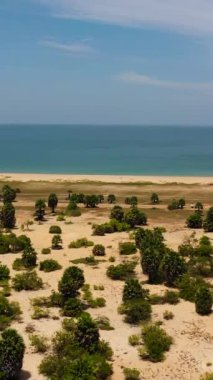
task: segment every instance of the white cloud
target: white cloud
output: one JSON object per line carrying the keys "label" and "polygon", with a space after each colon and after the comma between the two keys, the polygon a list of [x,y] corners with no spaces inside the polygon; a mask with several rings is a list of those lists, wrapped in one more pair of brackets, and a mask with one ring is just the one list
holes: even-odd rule
{"label": "white cloud", "polygon": [[33,0],[43,4],[49,7],[53,15],[74,19],[90,20],[107,23],[139,27],[157,27],[175,30],[182,33],[199,34],[213,34],[213,0]]}
{"label": "white cloud", "polygon": [[198,82],[192,83],[194,82],[182,82],[163,80],[156,79],[148,76],[139,74],[134,72],[126,72],[116,76],[116,79],[128,84],[132,84],[144,86],[160,87],[161,88],[173,89],[188,90],[207,92],[211,93],[212,96],[213,93],[213,84],[212,82],[206,83]]}
{"label": "white cloud", "polygon": [[61,43],[55,41],[50,39],[51,40],[44,40],[40,42],[40,44],[49,48],[51,48],[59,50],[72,55],[79,56],[86,55],[91,53],[94,51],[93,48],[88,45],[87,46],[86,40],[78,42],[73,42],[69,44]]}

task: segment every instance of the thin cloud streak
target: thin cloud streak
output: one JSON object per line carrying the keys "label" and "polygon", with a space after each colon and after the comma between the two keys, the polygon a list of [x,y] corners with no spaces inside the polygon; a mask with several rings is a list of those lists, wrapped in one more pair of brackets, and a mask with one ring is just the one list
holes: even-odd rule
{"label": "thin cloud streak", "polygon": [[116,76],[115,79],[128,84],[138,85],[143,86],[147,86],[158,87],[168,89],[193,90],[196,91],[208,91],[213,94],[213,82],[208,83],[179,82],[175,81],[161,80],[144,75],[139,74],[135,72],[125,72],[127,73],[122,73]]}
{"label": "thin cloud streak", "polygon": [[199,35],[206,34],[213,34],[213,0],[34,0],[49,7],[53,15],[66,18],[84,20],[88,20],[119,25],[134,27],[153,27],[174,30],[183,33],[195,34]]}
{"label": "thin cloud streak", "polygon": [[90,54],[94,52],[94,49],[88,45],[86,43],[87,40],[82,41],[78,42],[74,42],[69,44],[61,43],[57,42],[53,40],[42,40],[44,41],[40,41],[40,45],[44,46],[45,47],[54,49],[59,50],[63,52],[68,53],[72,55],[79,56],[86,55]]}

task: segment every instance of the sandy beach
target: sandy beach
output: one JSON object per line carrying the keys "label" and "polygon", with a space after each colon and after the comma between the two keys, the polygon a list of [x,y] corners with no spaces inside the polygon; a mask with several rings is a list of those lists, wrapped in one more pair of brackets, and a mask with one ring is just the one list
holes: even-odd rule
{"label": "sandy beach", "polygon": [[0,173],[0,181],[18,181],[22,182],[35,181],[64,182],[62,181],[71,182],[86,182],[91,181],[95,182],[116,183],[143,183],[166,184],[172,183],[183,184],[194,184],[209,185],[213,184],[213,177],[181,176],[147,176],[113,175],[109,175],[71,174],[58,174],[24,173]]}

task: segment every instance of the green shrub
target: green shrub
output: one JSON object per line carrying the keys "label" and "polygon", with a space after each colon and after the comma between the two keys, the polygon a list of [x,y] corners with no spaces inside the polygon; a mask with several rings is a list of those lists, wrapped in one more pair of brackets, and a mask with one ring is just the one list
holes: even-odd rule
{"label": "green shrub", "polygon": [[9,279],[10,277],[10,272],[9,268],[5,265],[1,265],[0,263],[0,281]]}
{"label": "green shrub", "polygon": [[69,248],[74,248],[89,247],[94,245],[95,244],[91,241],[90,241],[86,238],[82,238],[75,241],[73,241],[69,244]]}
{"label": "green shrub", "polygon": [[105,229],[104,225],[97,225],[93,226],[93,235],[96,236],[104,236],[105,234]]}
{"label": "green shrub", "polygon": [[62,214],[61,214],[57,216],[56,221],[65,221],[65,216]]}
{"label": "green shrub", "polygon": [[4,295],[0,294],[0,330],[2,330],[9,326],[11,322],[19,317],[21,313],[21,311],[18,303],[14,302],[9,302],[7,298]]}
{"label": "green shrub", "polygon": [[79,317],[83,310],[83,305],[81,301],[77,298],[69,298],[65,303],[63,309],[63,315],[67,317]]}
{"label": "green shrub", "polygon": [[124,216],[124,211],[122,207],[117,205],[113,207],[111,211],[110,218],[111,219],[115,219],[120,222],[123,220]]}
{"label": "green shrub", "polygon": [[123,373],[124,371],[125,380],[140,380],[140,371],[134,368],[124,368]]}
{"label": "green shrub", "polygon": [[49,260],[45,260],[41,262],[40,263],[40,268],[38,268],[42,271],[47,272],[55,271],[61,269],[62,267],[56,260],[50,259]]}
{"label": "green shrub", "polygon": [[143,289],[141,285],[137,279],[128,279],[125,283],[125,285],[123,291],[123,302],[132,301],[130,300],[139,299],[147,300],[149,295],[149,291],[144,289]]}
{"label": "green shrub", "polygon": [[177,285],[180,291],[179,293],[180,297],[187,301],[195,302],[195,296],[198,289],[203,286],[208,286],[208,284],[200,277],[193,277],[187,274],[185,274],[178,280]]}
{"label": "green shrub", "polygon": [[75,266],[71,266],[73,267],[70,267],[65,270],[61,280],[59,283],[58,288],[60,293],[66,298],[75,297],[78,291],[83,285],[85,280],[84,279],[83,271],[79,268]]}
{"label": "green shrub", "polygon": [[202,216],[198,213],[193,213],[195,214],[190,215],[187,219],[186,223],[188,228],[190,228],[197,229],[202,228],[203,222]]}
{"label": "green shrub", "polygon": [[22,256],[22,262],[25,268],[32,268],[36,266],[37,258],[37,254],[32,246],[27,246],[26,248],[25,246]]}
{"label": "green shrub", "polygon": [[76,202],[70,201],[66,209],[66,214],[69,216],[76,217],[81,216],[81,211],[79,207],[78,207]]}
{"label": "green shrub", "polygon": [[125,218],[125,222],[132,228],[134,228],[136,226],[146,225],[147,223],[147,216],[141,211],[136,207],[133,207],[126,213]]}
{"label": "green shrub", "polygon": [[105,247],[103,245],[99,244],[98,244],[94,246],[92,251],[95,256],[104,256],[105,254]]}
{"label": "green shrub", "polygon": [[33,311],[33,313],[31,317],[32,319],[36,320],[49,318],[49,311],[43,308],[36,306],[34,306]]}
{"label": "green shrub", "polygon": [[185,263],[183,258],[177,253],[172,251],[169,251],[163,256],[160,268],[161,269],[164,280],[168,286],[173,286],[174,284],[177,280],[185,271]]}
{"label": "green shrub", "polygon": [[151,315],[151,306],[149,302],[144,300],[135,300],[127,302],[124,305],[123,312],[125,315],[125,321],[128,323],[133,324],[137,324],[143,321],[147,321],[150,319]]}
{"label": "green shrub", "polygon": [[131,242],[122,242],[120,243],[119,244],[119,253],[122,255],[130,255],[136,253],[137,251],[135,244]]}
{"label": "green shrub", "polygon": [[12,280],[12,283],[13,287],[16,291],[29,290],[38,290],[42,288],[43,287],[43,283],[41,277],[40,279],[35,271],[33,271],[31,272],[21,274],[17,274]]}
{"label": "green shrub", "polygon": [[23,262],[21,258],[16,258],[13,263],[12,266],[13,270],[18,271],[20,271],[26,269],[23,264]]}
{"label": "green shrub", "polygon": [[142,335],[146,351],[147,351],[148,356],[151,361],[156,362],[162,361],[164,358],[164,353],[169,350],[170,347],[172,343],[172,338],[166,334],[166,332],[158,326],[156,325],[148,325],[144,327],[142,331]]}
{"label": "green shrub", "polygon": [[54,235],[52,239],[52,248],[53,250],[57,250],[62,249],[62,239],[60,235]]}
{"label": "green shrub", "polygon": [[61,227],[56,225],[52,225],[54,226],[50,226],[49,231],[50,234],[61,234],[62,232]]}
{"label": "green shrub", "polygon": [[174,291],[168,290],[167,289],[164,295],[164,302],[169,304],[176,305],[179,301],[179,293]]}
{"label": "green shrub", "polygon": [[97,325],[100,330],[105,330],[107,331],[114,330],[114,329],[110,324],[109,318],[108,318],[104,316],[100,316],[96,318],[95,321]]}
{"label": "green shrub", "polygon": [[88,313],[84,313],[78,320],[75,333],[75,337],[80,347],[86,348],[89,352],[93,352],[97,349],[97,345],[99,342],[99,333],[98,328],[95,322]]}
{"label": "green shrub", "polygon": [[166,320],[170,320],[174,318],[174,314],[170,311],[166,310],[163,314],[163,318]]}
{"label": "green shrub", "polygon": [[125,280],[134,275],[134,271],[136,264],[135,262],[128,262],[121,264],[114,266],[116,265],[112,265],[108,267],[107,272],[107,276],[114,280]]}
{"label": "green shrub", "polygon": [[208,210],[206,218],[203,225],[204,226],[204,230],[207,232],[213,232],[213,207],[212,207]]}
{"label": "green shrub", "polygon": [[41,252],[41,254],[46,255],[51,254],[51,249],[49,248],[43,248]]}
{"label": "green shrub", "polygon": [[16,331],[17,330],[9,329],[2,332],[0,340],[0,376],[2,380],[9,380],[16,379],[19,377],[23,362],[25,347],[24,342],[22,338]]}
{"label": "green shrub", "polygon": [[141,339],[140,335],[134,335],[136,334],[129,336],[128,340],[130,345],[132,346],[136,346],[140,345],[141,341]]}
{"label": "green shrub", "polygon": [[200,380],[213,380],[213,373],[207,373],[203,375],[200,377]]}
{"label": "green shrub", "polygon": [[44,336],[42,336],[35,334],[31,335],[29,337],[31,345],[34,349],[34,352],[37,353],[45,353],[48,349],[48,339]]}
{"label": "green shrub", "polygon": [[210,291],[207,287],[203,286],[199,288],[198,288],[195,295],[195,300],[196,312],[201,315],[208,315],[211,313],[212,309],[213,299],[212,295]]}

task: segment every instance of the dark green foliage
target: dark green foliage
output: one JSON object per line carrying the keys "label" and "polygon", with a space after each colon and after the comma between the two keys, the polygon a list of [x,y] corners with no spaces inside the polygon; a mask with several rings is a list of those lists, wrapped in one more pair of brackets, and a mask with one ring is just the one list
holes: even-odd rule
{"label": "dark green foliage", "polygon": [[197,229],[202,228],[203,222],[202,216],[198,213],[193,213],[195,214],[190,215],[187,219],[186,223],[188,228],[192,228]]}
{"label": "dark green foliage", "polygon": [[62,249],[62,239],[60,235],[54,235],[52,239],[52,248],[53,250],[57,250]]}
{"label": "dark green foliage", "polygon": [[138,299],[147,300],[149,296],[149,291],[144,289],[143,289],[141,285],[137,279],[128,279],[125,283],[123,291],[123,302],[125,302],[135,299],[133,300]]}
{"label": "dark green foliage", "polygon": [[179,199],[177,202],[177,200],[173,200],[168,206],[168,209],[171,210],[183,209],[185,205],[185,200],[183,198]]}
{"label": "dark green foliage", "polygon": [[131,196],[133,197],[129,197],[125,198],[125,203],[130,205],[133,206],[137,206],[138,202],[138,200],[136,196]]}
{"label": "dark green foliage", "polygon": [[150,284],[154,284],[159,283],[162,281],[162,274],[160,270],[161,263],[163,256],[163,252],[160,250],[156,248],[152,247],[144,249],[142,254],[141,263],[144,274],[148,274],[148,281]]}
{"label": "dark green foliage", "polygon": [[56,225],[54,225],[50,227],[49,232],[49,233],[54,234],[61,234],[62,232],[61,227]]}
{"label": "dark green foliage", "polygon": [[95,256],[104,256],[105,254],[105,247],[103,245],[99,244],[98,244],[93,247],[93,251],[92,251]]}
{"label": "dark green foliage", "polygon": [[174,284],[181,275],[186,271],[184,259],[177,253],[172,251],[168,251],[164,256],[161,263],[161,269],[164,281],[169,286],[173,286]]}
{"label": "dark green foliage", "polygon": [[122,264],[116,265],[111,265],[107,270],[107,276],[114,280],[125,280],[134,275],[134,271],[136,264],[135,262],[127,262]]}
{"label": "dark green foliage", "polygon": [[97,206],[99,203],[99,197],[97,195],[91,194],[93,195],[86,195],[84,199],[84,203],[87,208],[93,208],[97,207]]}
{"label": "dark green foliage", "polygon": [[0,343],[0,378],[3,380],[16,380],[20,373],[22,367],[23,359],[25,348],[24,342],[22,338],[16,331],[17,330],[9,329],[3,332],[1,336]]}
{"label": "dark green foliage", "polygon": [[78,193],[72,193],[70,196],[69,200],[72,202],[76,203],[76,204],[80,203],[84,203],[84,201],[85,195],[81,193],[77,194]]}
{"label": "dark green foliage", "polygon": [[77,328],[75,332],[75,337],[80,347],[86,348],[89,352],[94,352],[97,348],[97,347],[99,340],[99,333],[98,328],[96,324],[88,313],[84,313],[79,319],[77,323]]}
{"label": "dark green foliage", "polygon": [[137,251],[135,244],[131,242],[124,242],[122,243],[123,242],[119,243],[119,251],[121,255],[130,255],[136,253]]}
{"label": "dark green foliage", "polygon": [[45,260],[41,262],[40,261],[40,265],[39,269],[42,271],[46,272],[50,272],[58,270],[62,268],[62,267],[56,260],[50,259],[46,259],[48,260]]}
{"label": "dark green foliage", "polygon": [[164,295],[164,303],[172,304],[173,305],[177,305],[175,304],[179,303],[179,293],[174,291],[168,290],[167,289]]}
{"label": "dark green foliage", "polygon": [[2,330],[6,328],[6,327],[10,325],[11,321],[15,319],[21,314],[21,311],[18,303],[12,302],[10,303],[6,297],[4,295],[0,294],[0,330]]}
{"label": "dark green foliage", "polygon": [[24,267],[27,268],[32,268],[36,266],[37,258],[37,254],[32,246],[26,246],[24,249],[22,256],[22,262]]}
{"label": "dark green foliage", "polygon": [[15,215],[15,210],[14,206],[10,203],[7,202],[6,204],[5,202],[0,213],[0,223],[2,227],[8,229],[6,228],[11,229],[15,227],[16,220]]}
{"label": "dark green foliage", "polygon": [[186,199],[183,198],[179,199],[178,203],[178,207],[181,209],[183,209],[186,203],[185,204],[185,200]]}
{"label": "dark green foliage", "polygon": [[79,317],[83,310],[83,305],[81,301],[77,298],[69,298],[65,303],[63,309],[63,315],[69,317]]}
{"label": "dark green foliage", "polygon": [[10,250],[9,243],[7,239],[6,239],[4,235],[0,234],[0,254],[5,254],[9,252]]}
{"label": "dark green foliage", "polygon": [[196,312],[201,315],[208,315],[210,314],[212,310],[213,300],[212,294],[208,288],[204,286],[202,286],[198,288],[195,295],[195,302]]}
{"label": "dark green foliage", "polygon": [[58,198],[56,194],[55,193],[51,193],[48,198],[48,207],[51,208],[52,213],[54,213],[58,203]]}
{"label": "dark green foliage", "polygon": [[93,235],[98,236],[104,236],[105,234],[105,230],[104,225],[95,225],[93,228]]}
{"label": "dark green foliage", "polygon": [[164,358],[164,353],[169,350],[170,347],[172,343],[172,338],[166,334],[166,332],[158,326],[156,325],[148,325],[144,327],[142,331],[142,335],[146,351],[147,351],[148,356],[151,361],[156,362],[162,361]]}
{"label": "dark green foliage", "polygon": [[125,379],[126,380],[140,380],[140,371],[134,368],[124,368],[123,373],[124,371]]}
{"label": "dark green foliage", "polygon": [[85,281],[84,278],[83,271],[79,268],[75,266],[71,266],[73,267],[70,267],[65,270],[61,280],[59,283],[58,288],[60,293],[62,293],[65,298],[74,297],[76,296],[78,291],[83,285]]}
{"label": "dark green foliage", "polygon": [[35,216],[36,220],[41,221],[44,219],[46,205],[45,200],[42,199],[38,199],[35,203]]}
{"label": "dark green foliage", "polygon": [[123,307],[123,312],[125,315],[125,321],[128,323],[133,324],[137,324],[143,321],[146,321],[150,319],[151,315],[151,306],[149,302],[145,300],[141,299],[141,300],[134,299],[125,303]]}
{"label": "dark green foliage", "polygon": [[4,185],[2,190],[3,202],[5,203],[9,203],[13,202],[16,198],[16,190],[12,188],[8,185]]}
{"label": "dark green foliage", "polygon": [[29,290],[38,290],[42,288],[43,284],[42,279],[38,277],[36,272],[34,271],[30,272],[21,274],[17,274],[12,280],[12,283],[13,287],[16,291]]}
{"label": "dark green foliage", "polygon": [[114,194],[109,194],[107,198],[107,202],[111,204],[116,202],[116,198]]}
{"label": "dark green foliage", "polygon": [[126,213],[125,218],[125,222],[131,226],[131,228],[134,228],[136,226],[146,225],[147,223],[147,218],[145,214],[136,207],[133,207]]}
{"label": "dark green foliage", "polygon": [[213,207],[212,207],[208,210],[206,218],[204,222],[204,230],[207,232],[213,232]]}
{"label": "dark green foliage", "polygon": [[41,252],[43,255],[47,255],[51,253],[51,249],[49,248],[43,248]]}
{"label": "dark green foliage", "polygon": [[122,207],[117,205],[113,207],[111,211],[110,218],[110,219],[114,219],[120,222],[123,220],[124,216],[124,211]]}
{"label": "dark green foliage", "polygon": [[180,291],[180,294],[179,292],[180,297],[188,301],[194,302],[196,293],[199,288],[204,286],[205,287],[207,286],[208,288],[208,284],[200,277],[193,277],[188,274],[185,274],[178,280],[177,285]]}
{"label": "dark green foliage", "polygon": [[9,268],[5,265],[1,265],[0,263],[0,281],[8,280],[10,276],[10,272]]}
{"label": "dark green foliage", "polygon": [[161,252],[164,253],[166,248],[164,243],[164,239],[161,228],[155,228],[152,230],[146,230],[142,228],[136,230],[135,239],[136,245],[142,252],[148,248],[156,249]]}
{"label": "dark green foliage", "polygon": [[159,197],[157,193],[152,193],[151,197],[150,198],[151,204],[156,205],[154,204],[159,204],[160,200],[159,202]]}

